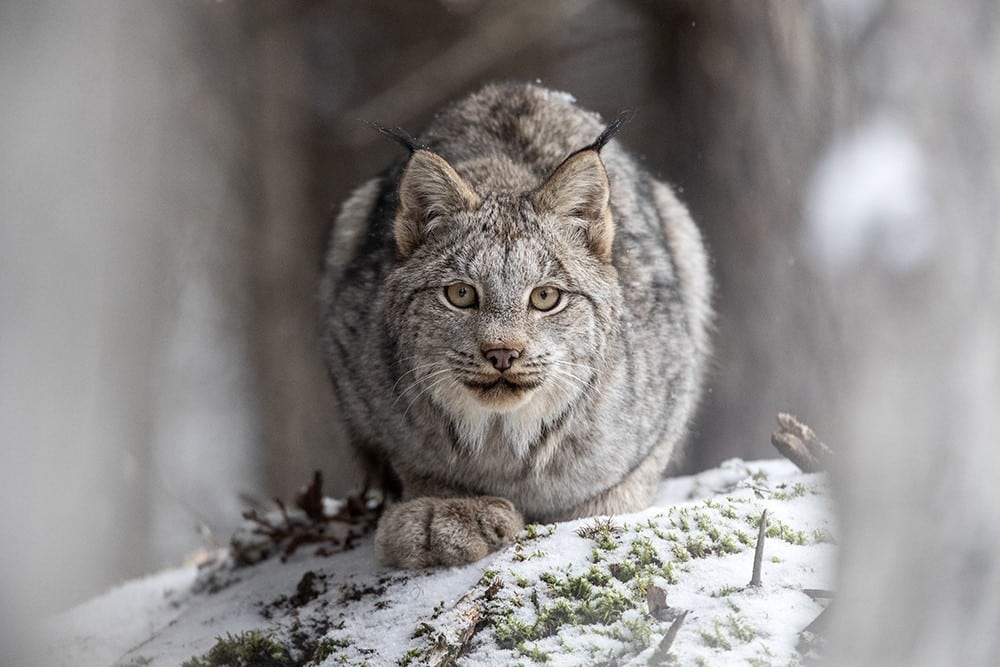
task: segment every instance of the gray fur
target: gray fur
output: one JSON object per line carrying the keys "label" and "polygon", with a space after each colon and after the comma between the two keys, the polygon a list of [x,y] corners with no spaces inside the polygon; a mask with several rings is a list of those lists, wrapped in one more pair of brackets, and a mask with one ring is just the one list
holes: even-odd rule
{"label": "gray fur", "polygon": [[[711,283],[701,236],[670,188],[649,175],[614,141],[598,151],[587,150],[605,127],[596,115],[579,109],[570,97],[529,84],[490,85],[439,113],[411,155],[354,192],[337,218],[321,287],[326,361],[355,446],[368,462],[388,465],[402,484],[403,500],[383,515],[375,542],[382,563],[410,567],[473,561],[504,544],[527,520],[550,521],[639,510],[650,502],[658,480],[684,434],[698,399],[709,345]],[[529,292],[542,285],[562,289],[561,304],[548,313],[529,307]],[[464,310],[449,305],[444,288],[457,282],[474,286],[480,301]],[[495,347],[520,351],[503,376],[483,354]],[[531,390],[475,389],[502,377],[532,385]]]}

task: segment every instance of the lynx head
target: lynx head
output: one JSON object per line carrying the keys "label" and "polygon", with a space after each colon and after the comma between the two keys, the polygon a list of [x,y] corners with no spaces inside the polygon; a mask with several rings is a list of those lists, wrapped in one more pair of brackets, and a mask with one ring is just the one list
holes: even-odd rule
{"label": "lynx head", "polygon": [[525,409],[549,411],[578,397],[609,362],[608,355],[616,348],[619,300],[623,297],[611,259],[614,232],[608,177],[596,144],[570,155],[542,182],[527,192],[477,192],[445,158],[423,147],[414,150],[400,180],[394,234],[400,261],[387,282],[389,325],[397,341],[401,380],[395,390],[404,406],[424,396],[458,418],[474,413],[505,413]]}

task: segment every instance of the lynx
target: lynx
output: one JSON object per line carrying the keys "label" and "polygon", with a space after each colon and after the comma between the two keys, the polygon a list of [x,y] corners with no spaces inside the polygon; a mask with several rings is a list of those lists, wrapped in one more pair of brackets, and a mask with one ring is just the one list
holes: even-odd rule
{"label": "lynx", "polygon": [[683,438],[698,400],[709,349],[711,279],[701,235],[670,188],[647,173],[612,139],[622,122],[605,127],[596,114],[580,109],[569,95],[526,84],[493,84],[442,110],[417,139],[394,130],[410,154],[353,192],[335,221],[321,286],[325,357],[353,446],[372,471],[380,470],[389,487],[401,492],[401,500],[384,511],[376,532],[375,551],[382,565],[404,567],[464,564],[478,559],[508,543],[527,521],[547,522],[639,510],[648,505],[665,468]]}

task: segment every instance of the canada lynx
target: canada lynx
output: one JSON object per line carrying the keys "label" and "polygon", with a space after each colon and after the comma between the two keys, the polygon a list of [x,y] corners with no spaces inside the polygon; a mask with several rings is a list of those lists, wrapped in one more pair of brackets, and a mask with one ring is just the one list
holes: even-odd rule
{"label": "canada lynx", "polygon": [[417,140],[397,134],[411,154],[353,192],[336,219],[321,289],[325,352],[338,399],[354,446],[371,466],[380,466],[402,491],[402,501],[385,511],[376,533],[376,552],[382,564],[411,567],[472,562],[505,544],[528,521],[550,521],[639,510],[648,503],[697,403],[708,349],[711,282],[700,234],[670,188],[651,176],[610,139],[619,126],[604,127],[598,116],[577,107],[571,97],[530,84],[490,85],[440,112]]}

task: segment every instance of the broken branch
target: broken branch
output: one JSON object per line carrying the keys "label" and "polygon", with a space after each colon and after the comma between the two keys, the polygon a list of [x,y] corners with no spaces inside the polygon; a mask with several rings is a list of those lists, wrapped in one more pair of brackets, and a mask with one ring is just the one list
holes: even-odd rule
{"label": "broken branch", "polygon": [[779,430],[772,435],[771,441],[781,454],[790,460],[801,470],[807,473],[824,471],[832,461],[832,452],[828,446],[823,443],[812,429],[793,416],[787,413],[779,413],[777,418]]}
{"label": "broken branch", "polygon": [[753,566],[752,576],[749,587],[759,587],[761,584],[761,570],[763,558],[764,544],[766,535],[767,519],[767,510],[765,509],[761,516],[756,545]]}

